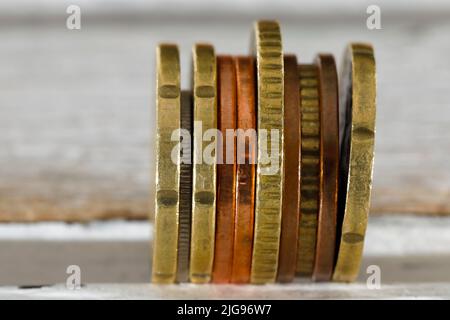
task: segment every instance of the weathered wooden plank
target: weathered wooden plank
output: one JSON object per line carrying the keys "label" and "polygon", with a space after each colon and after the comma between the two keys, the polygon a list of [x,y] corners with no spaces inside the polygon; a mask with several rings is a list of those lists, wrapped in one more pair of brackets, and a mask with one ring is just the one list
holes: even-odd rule
{"label": "weathered wooden plank", "polygon": [[91,300],[105,299],[110,300],[120,299],[145,300],[160,299],[165,300],[169,299],[192,300],[202,299],[239,300],[251,299],[260,300],[274,300],[281,299],[286,300],[333,299],[384,299],[450,299],[450,282],[438,283],[392,284],[384,286],[378,290],[372,290],[361,284],[305,283],[285,285],[248,286],[226,285],[196,285],[184,284],[176,286],[160,286],[149,284],[90,284],[78,290],[69,290],[63,285],[35,288],[0,287],[0,298],[19,300],[23,299],[32,300],[36,299]]}
{"label": "weathered wooden plank", "polygon": [[[52,222],[29,224],[0,224],[0,286],[52,285],[65,282],[68,276],[66,272],[67,266],[75,264],[81,267],[81,283],[146,283],[150,282],[151,266],[151,244],[152,238],[151,225],[144,221],[127,222],[123,221],[104,221],[85,224],[67,224],[59,222]],[[364,285],[369,275],[366,271],[368,266],[375,265],[380,267],[382,285],[417,283],[450,283],[450,235],[448,231],[450,227],[450,217],[400,217],[385,216],[373,217],[369,220],[362,266],[357,284]],[[286,286],[289,291],[292,286]]]}
{"label": "weathered wooden plank", "polygon": [[[183,88],[189,85],[190,47],[196,40],[208,40],[214,43],[219,53],[246,53],[252,17],[245,16],[233,23],[219,17],[214,24],[200,19],[181,25],[158,18],[154,24],[151,15],[135,24],[131,19],[115,22],[104,17],[98,21],[88,15],[79,32],[65,29],[64,15],[45,24],[45,18],[36,18],[33,23],[18,22],[0,30],[0,201],[0,221],[66,220],[70,221],[124,217],[134,219],[147,218],[152,196],[154,105],[154,49],[158,41],[167,40],[181,43]],[[444,38],[450,31],[450,15],[443,11],[439,19],[423,16],[416,20],[396,15],[390,18],[388,12],[383,22],[383,29],[371,31],[365,28],[364,12],[342,19],[328,20],[316,12],[316,19],[294,19],[281,15],[285,51],[297,53],[300,62],[309,62],[317,51],[331,51],[339,59],[346,44],[351,40],[368,41],[375,45],[378,71],[378,109],[372,209],[373,213],[414,213],[444,215],[450,213],[450,99],[450,61],[447,56],[450,45]]]}

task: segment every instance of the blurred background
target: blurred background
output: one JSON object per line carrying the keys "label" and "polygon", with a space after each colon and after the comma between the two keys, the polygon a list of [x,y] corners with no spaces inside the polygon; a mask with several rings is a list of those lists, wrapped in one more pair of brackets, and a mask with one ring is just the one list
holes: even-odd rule
{"label": "blurred background", "polygon": [[[365,264],[376,262],[383,266],[387,281],[450,281],[446,271],[450,266],[450,132],[450,2],[442,0],[434,1],[304,1],[238,1],[167,0],[162,1],[123,0],[2,0],[0,6],[0,219],[0,285],[48,284],[65,281],[67,264],[77,263],[83,266],[86,282],[145,282],[149,281],[151,228],[145,220],[152,217],[153,170],[155,46],[161,42],[179,43],[182,62],[182,87],[188,89],[190,81],[191,47],[196,42],[211,42],[219,54],[248,54],[253,21],[260,19],[277,19],[282,26],[284,52],[295,53],[301,63],[310,63],[318,52],[333,52],[339,67],[343,51],[349,42],[360,41],[372,43],[375,49],[378,77],[377,133],[371,217],[366,244]],[[368,5],[378,5],[381,11],[381,29],[369,30],[366,25]],[[70,4],[81,8],[81,30],[69,30],[66,25]]]}

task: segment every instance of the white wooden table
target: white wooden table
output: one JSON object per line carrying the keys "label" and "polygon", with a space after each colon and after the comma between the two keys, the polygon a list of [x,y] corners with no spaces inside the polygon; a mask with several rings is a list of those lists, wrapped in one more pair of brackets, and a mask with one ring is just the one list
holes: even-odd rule
{"label": "white wooden table", "polygon": [[[192,285],[157,286],[149,284],[151,263],[151,229],[149,223],[117,221],[67,225],[63,223],[15,224],[8,226],[0,226],[0,260],[2,264],[0,271],[0,298],[15,298],[124,299],[128,298],[149,299],[281,299],[374,298],[378,299],[397,298],[450,298],[450,218],[390,217],[371,217],[366,240],[363,263],[358,281],[353,284],[314,283],[300,280],[288,285],[242,286]],[[73,263],[81,267],[81,282],[85,285],[79,290],[70,290],[64,285],[68,276],[65,269]],[[369,289],[366,284],[368,275],[366,271],[369,265],[378,265],[381,270],[381,290]]]}

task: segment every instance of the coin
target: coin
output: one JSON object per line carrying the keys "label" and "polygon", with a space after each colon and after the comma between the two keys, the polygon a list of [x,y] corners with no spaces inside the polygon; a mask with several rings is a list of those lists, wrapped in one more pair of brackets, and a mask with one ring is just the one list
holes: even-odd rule
{"label": "coin", "polygon": [[254,36],[256,44],[257,86],[257,119],[258,141],[257,149],[258,163],[256,177],[255,222],[254,240],[251,273],[251,283],[267,283],[275,281],[278,267],[279,245],[280,238],[283,177],[283,134],[284,94],[284,73],[281,34],[279,24],[274,21],[260,21],[255,24]]}
{"label": "coin", "polygon": [[293,280],[295,275],[297,255],[298,231],[300,200],[300,183],[299,185],[300,169],[299,163],[300,157],[300,135],[301,131],[300,126],[300,101],[299,86],[297,66],[297,58],[293,55],[284,55],[284,86],[285,90],[284,99],[284,181],[282,204],[282,218],[278,272],[277,281],[282,282],[289,282]]}
{"label": "coin", "polygon": [[213,47],[206,44],[196,44],[193,49],[193,68],[194,134],[194,151],[192,213],[190,265],[190,280],[194,283],[205,283],[210,281],[211,277],[214,254],[216,198],[216,158],[217,140],[214,136],[208,137],[209,129],[217,129],[217,103],[216,98],[217,94],[216,59]]}
{"label": "coin", "polygon": [[316,242],[316,238],[320,193],[320,120],[319,97],[319,87],[318,70],[316,65],[306,65],[302,64],[298,66],[298,72],[300,87],[301,136],[301,156],[300,163],[301,167],[300,180],[300,189],[301,195],[298,246],[297,265],[296,272],[301,276],[311,276],[313,271]]}
{"label": "coin", "polygon": [[338,180],[339,148],[339,122],[338,115],[339,111],[338,100],[338,85],[336,67],[335,61],[332,55],[326,54],[319,54],[315,60],[319,70],[320,112],[321,129],[320,136],[320,182],[320,203],[315,260],[313,274],[313,280],[318,281],[330,281],[333,270],[335,250]]}
{"label": "coin", "polygon": [[332,280],[349,282],[355,280],[359,272],[368,217],[370,202],[374,148],[376,101],[376,72],[373,48],[367,44],[354,43],[350,45],[346,51],[340,91],[340,106],[345,112],[345,122],[342,141],[340,165],[340,182],[338,200],[338,222],[342,221],[342,229],[338,236],[339,240],[337,258]]}
{"label": "coin", "polygon": [[178,233],[179,203],[179,182],[180,162],[179,141],[171,141],[172,132],[180,128],[180,73],[179,52],[177,46],[168,44],[163,44],[157,47],[156,58],[157,62],[156,109],[157,116],[156,167],[156,187],[155,216],[153,250],[153,258],[152,279],[153,283],[173,283],[176,277],[177,263]]}
{"label": "coin", "polygon": [[[256,123],[255,86],[256,82],[255,75],[255,61],[253,57],[236,57],[234,60],[237,78],[237,136],[237,154],[236,189],[235,230],[234,237],[233,260],[231,282],[236,283],[248,283],[250,279],[253,240],[254,224],[255,183],[256,165]],[[240,149],[244,146],[244,150]]]}
{"label": "coin", "polygon": [[235,192],[236,163],[235,159],[236,155],[235,145],[236,113],[236,73],[232,56],[218,56],[217,58],[218,118],[218,127],[222,135],[222,145],[218,144],[217,189],[216,224],[215,239],[215,248],[212,279],[214,283],[230,283],[233,255],[235,207]]}
{"label": "coin", "polygon": [[193,127],[192,118],[192,95],[190,91],[181,91],[181,129],[185,131],[181,143],[181,155],[179,193],[179,224],[178,247],[177,282],[189,282],[189,259],[190,247],[191,225],[192,195],[192,131]]}

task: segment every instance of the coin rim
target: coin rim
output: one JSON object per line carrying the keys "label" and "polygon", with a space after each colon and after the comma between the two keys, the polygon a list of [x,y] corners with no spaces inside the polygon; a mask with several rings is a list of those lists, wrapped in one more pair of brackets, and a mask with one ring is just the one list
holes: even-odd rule
{"label": "coin rim", "polygon": [[[253,254],[252,255],[251,282],[255,284],[271,283],[275,282],[278,266],[279,246],[281,226],[281,215],[283,184],[283,140],[284,88],[284,72],[281,31],[277,21],[259,21],[255,23],[253,34],[256,52],[257,92],[257,126],[258,134],[264,129],[277,129],[279,133],[279,164],[278,173],[272,175],[269,182],[263,183],[269,177],[263,175],[261,161],[264,148],[259,136],[257,149],[258,161],[256,180],[255,218]],[[271,139],[268,133],[268,144],[271,144]],[[272,113],[267,112],[271,109]]]}
{"label": "coin rim", "polygon": [[[333,281],[350,282],[356,280],[360,268],[370,205],[370,198],[373,170],[376,106],[376,66],[373,48],[370,44],[354,43],[347,48],[345,56],[343,79],[341,83],[341,107],[346,108],[350,105],[351,117],[346,118],[352,121],[345,124],[350,130],[350,143],[348,151],[342,149],[341,156],[341,168],[348,170],[348,175],[340,177],[346,181],[340,190],[339,199],[339,215],[343,215],[342,227],[339,238],[337,259],[333,275]],[[352,88],[346,88],[348,79]],[[348,166],[344,161],[348,155]],[[346,137],[344,132],[344,142]]]}
{"label": "coin rim", "polygon": [[[229,283],[231,279],[231,275],[233,260],[234,233],[235,227],[234,221],[235,217],[236,177],[236,137],[234,136],[233,146],[227,145],[227,140],[226,136],[227,130],[233,130],[233,135],[236,128],[236,113],[237,109],[236,100],[236,72],[232,56],[218,56],[217,58],[217,65],[218,113],[218,128],[222,133],[222,151],[218,150],[222,155],[222,164],[217,163],[217,193],[216,216],[215,245],[212,280],[213,283]],[[228,159],[226,159],[227,151],[232,146],[234,156],[232,164],[228,163]]]}
{"label": "coin rim", "polygon": [[[298,241],[296,275],[304,277],[311,277],[313,272],[316,246],[317,228],[320,199],[320,126],[320,103],[319,80],[318,68],[316,64],[299,64],[298,68],[300,99],[301,127],[302,134],[300,166],[301,166],[300,183],[300,193],[301,197],[300,206],[299,233]],[[310,177],[305,161],[306,157],[311,150],[306,150],[306,144],[310,139],[315,139],[318,144],[318,155],[315,157],[317,161],[317,173],[315,173],[316,168],[311,169],[317,181],[317,194],[314,200],[318,203],[316,212],[306,214],[304,206],[305,202],[305,197],[301,194],[305,191],[305,178]],[[307,101],[311,101],[311,99],[304,97],[305,91],[313,89],[317,91],[317,97],[312,97],[317,103],[317,119],[309,120],[305,119],[303,108],[305,108]],[[305,134],[305,130],[312,121],[318,128],[317,137],[310,137]],[[314,85],[306,87],[301,81],[305,82],[305,78],[313,81]],[[315,75],[303,77],[312,71]],[[305,233],[311,229],[314,229],[313,234],[309,233]],[[305,216],[308,216],[308,220],[305,224]]]}
{"label": "coin rim", "polygon": [[[161,151],[163,141],[162,136],[167,134],[166,130],[180,129],[180,63],[178,47],[172,44],[160,44],[156,50],[156,68],[157,72],[156,87],[156,117],[157,121],[156,148],[156,163],[155,214],[153,248],[152,282],[157,283],[175,283],[177,267],[179,200],[179,184],[180,154],[178,154],[177,162],[173,165],[172,157],[166,158]],[[169,207],[162,206],[158,201],[159,192],[164,190],[173,190],[176,194],[176,203]],[[172,163],[172,170],[164,170],[162,164]],[[162,93],[167,88],[165,98]],[[162,188],[162,184],[168,184]],[[169,185],[171,181],[174,185]],[[176,147],[175,141],[173,146]]]}
{"label": "coin rim", "polygon": [[297,65],[297,59],[295,55],[284,55],[284,86],[285,90],[284,99],[284,154],[285,158],[284,165],[284,181],[282,205],[282,212],[279,259],[277,278],[277,282],[291,282],[295,276],[297,258],[298,228],[300,211],[300,169],[301,145],[301,137],[300,100],[299,85]]}
{"label": "coin rim", "polygon": [[190,138],[190,159],[191,163],[180,163],[179,202],[179,222],[178,245],[177,281],[177,282],[182,283],[189,281],[189,266],[190,248],[192,199],[192,138],[193,110],[192,95],[191,91],[183,90],[181,93],[181,129],[188,131]]}
{"label": "coin rim", "polygon": [[[193,49],[193,90],[194,112],[194,151],[192,213],[191,240],[190,271],[190,281],[194,283],[205,283],[210,282],[211,278],[214,255],[215,229],[216,195],[216,165],[217,159],[213,157],[213,163],[208,164],[203,161],[200,165],[198,157],[198,144],[201,143],[203,147],[208,144],[202,141],[197,141],[195,126],[195,121],[202,121],[202,126],[203,132],[209,129],[217,129],[217,79],[216,58],[213,46],[206,44],[196,44]],[[212,195],[210,204],[201,204],[200,198],[195,199],[204,192],[210,195]],[[200,186],[201,181],[209,183],[209,188],[205,189]],[[208,89],[204,96],[202,91]]]}
{"label": "coin rim", "polygon": [[338,84],[336,66],[334,58],[331,54],[318,54],[315,60],[319,71],[320,113],[321,128],[320,133],[321,141],[320,146],[321,150],[320,154],[320,199],[315,259],[313,274],[313,281],[329,281],[332,275],[334,263],[336,236],[337,203],[338,181],[339,149],[339,109]]}
{"label": "coin rim", "polygon": [[[248,283],[250,280],[253,243],[254,223],[254,216],[256,176],[256,166],[255,162],[251,163],[250,159],[256,160],[256,147],[255,141],[248,147],[251,148],[246,155],[246,163],[237,163],[236,174],[236,194],[235,229],[234,240],[232,273],[231,278],[231,283]],[[235,57],[234,62],[236,67],[237,81],[237,128],[243,130],[252,129],[256,129],[256,106],[255,102],[256,94],[255,59],[252,57]],[[249,193],[244,198],[245,192]]]}

